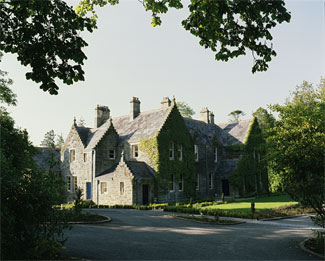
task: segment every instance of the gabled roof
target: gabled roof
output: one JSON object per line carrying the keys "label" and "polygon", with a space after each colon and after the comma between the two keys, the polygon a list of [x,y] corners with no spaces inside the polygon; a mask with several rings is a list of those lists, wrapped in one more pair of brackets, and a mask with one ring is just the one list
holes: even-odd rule
{"label": "gabled roof", "polygon": [[162,108],[155,110],[141,112],[134,120],[130,120],[130,116],[128,115],[113,118],[113,124],[120,137],[121,141],[137,142],[138,141],[144,139],[152,138],[156,136],[159,131],[162,127],[166,120],[173,107],[169,107],[167,108]]}
{"label": "gabled roof", "polygon": [[108,120],[98,128],[90,128],[78,126],[75,125],[80,138],[84,146],[87,150],[95,148],[110,127],[113,127],[117,132],[121,141],[138,142],[139,140],[151,138],[155,137],[164,124],[167,118],[173,107],[171,107],[148,111],[142,112],[134,119],[130,121],[130,116],[126,115],[112,118],[112,122]]}
{"label": "gabled roof", "polygon": [[223,132],[222,136],[225,143],[224,145],[227,146],[237,144],[243,144],[245,141],[246,136],[250,126],[253,122],[253,118],[249,120],[243,120],[238,122],[226,123],[220,123],[216,124],[223,130]]}

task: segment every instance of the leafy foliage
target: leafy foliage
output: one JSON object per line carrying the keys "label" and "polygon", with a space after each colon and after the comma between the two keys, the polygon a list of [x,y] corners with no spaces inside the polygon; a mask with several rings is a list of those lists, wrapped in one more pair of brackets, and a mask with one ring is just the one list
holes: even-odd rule
{"label": "leafy foliage", "polygon": [[[190,12],[189,16],[182,22],[183,27],[192,34],[200,39],[200,46],[211,49],[215,54],[215,59],[219,61],[225,61],[246,54],[247,50],[251,50],[254,60],[254,64],[251,72],[264,71],[268,70],[268,64],[276,53],[273,49],[272,40],[273,39],[270,30],[275,27],[278,23],[289,22],[291,17],[290,13],[286,10],[284,1],[262,1],[258,0],[238,1],[191,0],[188,8]],[[147,11],[152,12],[152,26],[161,25],[161,21],[160,14],[167,13],[169,8],[181,9],[183,6],[180,0],[139,0]],[[80,15],[85,17],[89,11],[94,21],[98,18],[94,10],[95,5],[103,6],[108,3],[114,5],[118,3],[118,0],[81,0],[75,11]]]}
{"label": "leafy foliage", "polygon": [[178,109],[182,116],[186,118],[190,118],[190,120],[195,113],[194,111],[187,103],[183,102],[177,102],[176,104]]}
{"label": "leafy foliage", "polygon": [[61,0],[53,1],[45,1],[31,0],[27,1],[13,0],[4,1],[0,0],[0,21],[1,27],[0,50],[18,55],[17,59],[25,66],[30,66],[32,70],[26,74],[26,78],[42,84],[39,86],[43,91],[47,91],[51,94],[58,94],[58,86],[55,81],[57,78],[62,80],[64,84],[71,84],[80,80],[84,80],[84,72],[81,67],[86,57],[81,49],[88,45],[80,36],[80,32],[86,29],[91,32],[94,25],[90,18],[82,18],[75,13],[74,10]]}
{"label": "leafy foliage", "polygon": [[[9,87],[13,83],[12,79],[6,77],[8,73],[4,71],[0,70],[0,101],[7,104],[8,105],[15,105],[17,104],[16,93],[15,95]],[[4,53],[0,52],[0,64],[1,62],[1,61],[3,54]]]}
{"label": "leafy foliage", "polygon": [[55,144],[56,148],[57,148],[61,149],[64,143],[64,139],[62,134],[58,134],[56,138],[56,146]]}
{"label": "leafy foliage", "polygon": [[325,80],[322,79],[320,85],[315,89],[312,84],[304,81],[300,86],[298,86],[283,106],[278,104],[271,106],[271,109],[279,114],[279,119],[276,123],[268,140],[269,145],[269,160],[273,162],[273,169],[282,176],[285,190],[296,200],[307,206],[311,206],[317,213],[323,222],[325,221],[325,212],[323,205],[325,201],[324,172],[324,159],[325,137],[324,127],[325,95]]}
{"label": "leafy foliage", "polygon": [[[4,109],[0,109],[0,114],[1,148],[0,146],[1,186],[1,259],[51,259],[61,248],[64,243],[63,232],[63,226],[59,210],[52,206],[61,203],[62,197],[61,191],[62,185],[62,181],[59,174],[54,171],[51,167],[47,173],[37,168],[36,164],[32,158],[38,151],[31,144],[26,130],[21,130],[14,127],[14,121]],[[54,166],[50,162],[49,167]]]}
{"label": "leafy foliage", "polygon": [[[174,106],[170,113],[170,114],[164,125],[155,138],[146,140],[141,140],[139,144],[139,149],[145,152],[147,152],[155,167],[154,168],[157,173],[158,186],[163,193],[168,187],[168,182],[172,173],[174,175],[176,183],[180,182],[181,175],[183,176],[184,186],[184,191],[187,196],[193,196],[195,193],[195,183],[196,177],[194,161],[193,143],[189,134],[187,128],[183,119],[175,106]],[[174,159],[170,161],[169,154],[169,150],[172,141],[174,144]],[[178,146],[182,145],[183,158],[179,161]]]}
{"label": "leafy foliage", "polygon": [[54,130],[51,130],[45,134],[44,137],[44,138],[41,143],[41,146],[50,148],[54,148],[56,147],[55,144],[55,135]]}
{"label": "leafy foliage", "polygon": [[237,110],[233,111],[227,115],[231,117],[230,120],[230,121],[234,122],[238,122],[240,117],[245,115],[246,114],[242,111],[240,110]]}

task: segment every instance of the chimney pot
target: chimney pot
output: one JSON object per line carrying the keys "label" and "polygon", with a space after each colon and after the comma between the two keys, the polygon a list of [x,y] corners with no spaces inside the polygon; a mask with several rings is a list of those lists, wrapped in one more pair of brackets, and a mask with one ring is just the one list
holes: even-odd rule
{"label": "chimney pot", "polygon": [[130,115],[130,120],[134,120],[140,113],[140,103],[141,103],[139,99],[137,97],[133,97],[130,102],[131,106]]}

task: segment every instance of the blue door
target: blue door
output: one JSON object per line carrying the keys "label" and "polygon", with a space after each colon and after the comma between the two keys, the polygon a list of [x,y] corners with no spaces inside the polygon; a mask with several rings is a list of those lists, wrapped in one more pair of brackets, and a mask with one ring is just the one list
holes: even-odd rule
{"label": "blue door", "polygon": [[86,190],[87,198],[89,201],[91,198],[91,182],[87,182],[86,184],[87,192]]}

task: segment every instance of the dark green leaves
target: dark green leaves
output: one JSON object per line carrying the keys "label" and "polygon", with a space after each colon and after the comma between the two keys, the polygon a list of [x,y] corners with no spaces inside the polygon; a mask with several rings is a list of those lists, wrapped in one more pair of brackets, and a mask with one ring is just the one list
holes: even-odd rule
{"label": "dark green leaves", "polygon": [[38,1],[34,0],[26,1],[22,1],[10,0],[12,1],[0,2],[0,49],[6,52],[15,53],[18,55],[17,59],[25,66],[29,65],[33,71],[26,73],[26,78],[41,84],[40,88],[52,94],[58,94],[58,86],[54,79],[61,79],[66,85],[80,80],[84,80],[84,72],[81,67],[86,57],[82,50],[88,44],[78,35],[85,29],[92,32],[94,25],[90,18],[82,18],[76,15],[73,9],[64,2],[60,0],[52,1]]}
{"label": "dark green leaves", "polygon": [[276,53],[273,49],[272,44],[267,41],[272,40],[272,36],[269,30],[284,21],[290,22],[290,15],[285,8],[283,1],[264,1],[256,0],[244,1],[236,0],[232,1],[192,0],[189,6],[190,13],[189,17],[182,22],[185,29],[189,31],[194,35],[200,38],[200,45],[210,49],[215,53],[215,60],[227,61],[232,58],[235,58],[241,55],[245,55],[247,50],[251,49],[254,59],[254,64],[252,68],[252,72],[261,71],[266,71],[268,67],[268,63]]}

